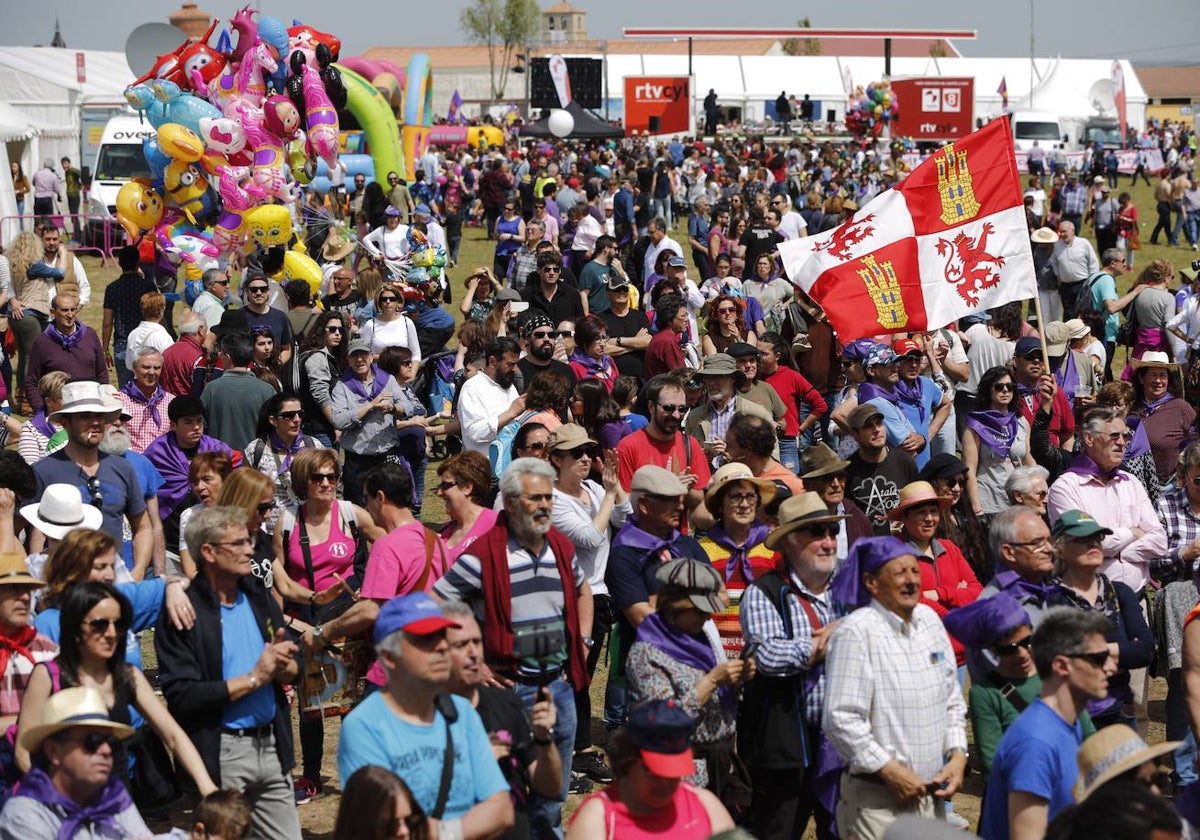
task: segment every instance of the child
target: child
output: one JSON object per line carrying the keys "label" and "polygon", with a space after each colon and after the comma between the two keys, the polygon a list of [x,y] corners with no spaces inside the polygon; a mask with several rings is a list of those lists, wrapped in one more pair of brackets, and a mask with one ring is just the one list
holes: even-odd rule
{"label": "child", "polygon": [[252,819],[252,811],[243,794],[234,789],[221,789],[202,797],[197,804],[194,813],[194,823],[191,830],[191,840],[244,840],[249,835]]}
{"label": "child", "polygon": [[633,404],[638,392],[639,385],[636,377],[625,375],[617,377],[613,385],[612,396],[619,406],[621,419],[628,427],[631,433],[639,430],[648,425],[648,419],[642,415],[633,413]]}

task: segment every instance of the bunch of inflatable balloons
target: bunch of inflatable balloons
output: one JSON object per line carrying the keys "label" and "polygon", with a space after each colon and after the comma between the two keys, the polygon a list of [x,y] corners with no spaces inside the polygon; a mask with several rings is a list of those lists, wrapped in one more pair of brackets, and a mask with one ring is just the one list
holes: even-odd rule
{"label": "bunch of inflatable balloons", "polygon": [[845,120],[847,128],[852,134],[879,136],[885,126],[889,124],[899,113],[899,103],[888,81],[872,82],[865,90],[862,86],[857,86],[849,102]]}
{"label": "bunch of inflatable balloons", "polygon": [[116,203],[118,220],[133,242],[149,232],[173,261],[187,263],[190,277],[216,265],[219,255],[261,247],[288,246],[281,280],[304,279],[317,290],[322,282],[322,272],[293,234],[290,206],[296,199],[296,183],[309,183],[319,158],[331,167],[337,165],[339,142],[338,109],[345,107],[346,93],[336,62],[341,44],[337,38],[294,21],[292,27],[245,6],[229,20],[237,41],[222,31],[217,48],[208,45],[218,20],[198,42],[187,41],[170,54],[160,56],[151,70],[125,90],[125,98],[158,132],[142,143],[152,177],[135,179],[120,189]]}

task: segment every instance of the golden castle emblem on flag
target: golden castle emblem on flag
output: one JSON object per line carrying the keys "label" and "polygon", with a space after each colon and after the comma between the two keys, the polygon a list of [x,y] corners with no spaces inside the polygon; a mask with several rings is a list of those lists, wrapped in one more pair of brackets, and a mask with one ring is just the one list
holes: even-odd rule
{"label": "golden castle emblem on flag", "polygon": [[981,208],[974,194],[972,177],[967,165],[967,151],[957,150],[952,142],[938,152],[934,158],[938,179],[938,188],[942,205],[941,221],[947,225],[957,225],[974,218],[979,212]]}
{"label": "golden castle emblem on flag", "polygon": [[907,325],[909,319],[905,309],[898,280],[891,260],[878,264],[874,255],[867,255],[862,260],[863,268],[856,271],[865,284],[877,311],[877,321],[885,330],[902,329]]}

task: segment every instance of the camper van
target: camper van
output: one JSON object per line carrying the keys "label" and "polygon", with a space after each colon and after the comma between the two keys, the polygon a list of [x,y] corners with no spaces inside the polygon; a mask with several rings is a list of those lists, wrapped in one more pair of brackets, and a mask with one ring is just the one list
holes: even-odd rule
{"label": "camper van", "polygon": [[[88,218],[87,238],[90,243],[102,244],[103,240],[103,229],[106,219],[115,225],[116,197],[121,187],[135,177],[152,177],[145,158],[142,141],[156,136],[156,130],[151,124],[135,115],[120,115],[110,118],[104,128],[92,171],[92,179],[86,212],[102,218]],[[120,231],[114,231],[112,236],[119,239]]]}
{"label": "camper van", "polygon": [[1058,117],[1050,112],[1026,111],[1019,111],[1012,114],[1011,123],[1013,131],[1014,145],[1016,151],[1027,151],[1032,148],[1034,141],[1038,141],[1040,148],[1049,149],[1057,144],[1066,142],[1062,125]]}

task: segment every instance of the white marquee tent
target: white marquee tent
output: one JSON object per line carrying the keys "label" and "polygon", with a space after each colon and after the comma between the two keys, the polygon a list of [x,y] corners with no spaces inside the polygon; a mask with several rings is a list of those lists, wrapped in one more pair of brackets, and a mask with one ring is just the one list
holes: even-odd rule
{"label": "white marquee tent", "polygon": [[[10,163],[9,149],[13,149],[18,160],[21,153],[37,135],[37,131],[26,116],[4,102],[0,102],[0,171],[8,172]],[[18,212],[12,178],[0,178],[0,221],[0,242],[7,243],[19,232],[19,223],[14,218]],[[32,173],[26,168],[27,176]]]}

